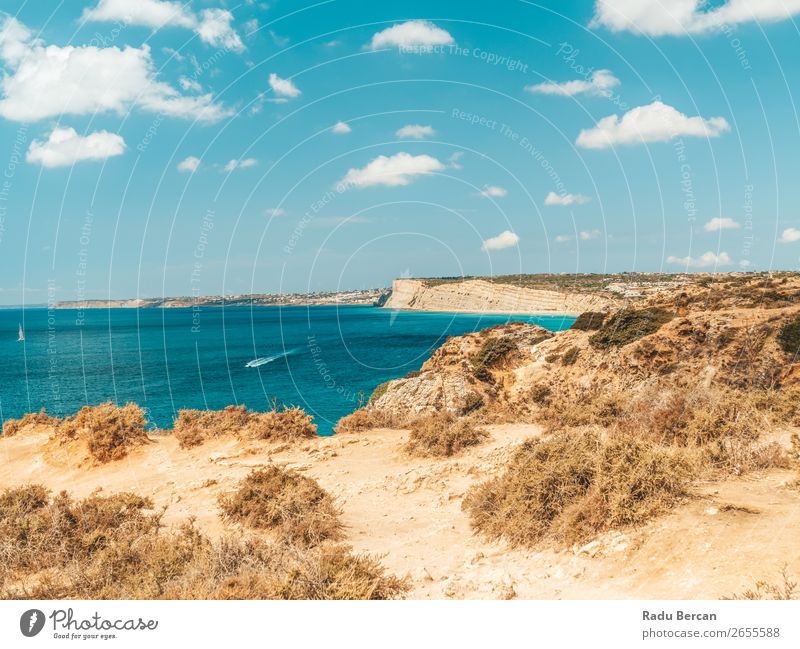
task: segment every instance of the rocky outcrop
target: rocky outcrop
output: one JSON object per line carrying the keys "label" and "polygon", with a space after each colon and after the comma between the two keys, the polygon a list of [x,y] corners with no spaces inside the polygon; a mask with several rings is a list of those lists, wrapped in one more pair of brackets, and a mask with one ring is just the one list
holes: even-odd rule
{"label": "rocky outcrop", "polygon": [[384,303],[384,308],[424,311],[494,313],[499,314],[534,314],[577,315],[586,311],[603,311],[622,306],[620,301],[600,295],[566,291],[528,288],[476,279],[430,285],[423,280],[411,279],[395,279],[393,283],[391,297]]}
{"label": "rocky outcrop", "polygon": [[[370,402],[370,408],[396,415],[402,420],[433,412],[447,411],[456,414],[465,414],[487,402],[496,400],[499,386],[491,380],[489,372],[501,370],[530,360],[537,352],[537,345],[554,334],[541,327],[524,323],[512,323],[508,325],[448,339],[423,365],[419,372],[390,382],[382,395]],[[479,367],[480,352],[490,343],[501,339],[505,344],[505,354],[495,354],[488,363],[487,373],[480,378]]]}

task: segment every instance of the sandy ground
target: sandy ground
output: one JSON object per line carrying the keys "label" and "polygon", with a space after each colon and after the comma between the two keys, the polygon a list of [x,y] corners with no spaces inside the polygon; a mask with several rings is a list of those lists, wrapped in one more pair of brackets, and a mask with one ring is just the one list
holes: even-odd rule
{"label": "sandy ground", "polygon": [[191,450],[182,450],[171,436],[159,437],[121,461],[102,466],[76,466],[73,455],[44,453],[47,431],[29,432],[0,441],[0,488],[38,482],[55,491],[65,489],[82,498],[100,488],[104,494],[125,490],[151,496],[157,505],[168,507],[164,521],[170,525],[194,516],[199,527],[212,536],[235,530],[219,521],[216,498],[253,468],[272,462],[293,467],[315,478],[340,501],[350,540],[356,550],[382,555],[382,562],[395,574],[409,576],[413,584],[410,598],[616,598],[715,599],[745,590],[761,579],[777,582],[781,567],[788,563],[789,573],[800,577],[800,490],[786,486],[797,477],[790,472],[777,470],[740,479],[699,485],[694,497],[668,515],[638,529],[607,535],[581,548],[558,551],[519,551],[474,537],[460,505],[468,486],[500,471],[518,443],[540,432],[534,425],[489,426],[492,441],[448,461],[409,459],[399,450],[407,434],[403,431],[377,430],[362,434],[321,438],[297,448],[244,444],[231,439],[215,441]]}

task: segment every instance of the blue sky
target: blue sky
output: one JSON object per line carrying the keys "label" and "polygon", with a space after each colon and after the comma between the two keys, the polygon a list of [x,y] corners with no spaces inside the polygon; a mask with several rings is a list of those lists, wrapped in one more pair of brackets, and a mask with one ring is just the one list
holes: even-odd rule
{"label": "blue sky", "polygon": [[386,287],[394,277],[515,273],[796,269],[800,255],[798,74],[796,60],[800,1],[731,1],[700,9],[690,0],[577,2],[270,2],[90,0],[58,3],[5,0],[0,18],[0,167],[0,304],[23,304],[59,300]]}

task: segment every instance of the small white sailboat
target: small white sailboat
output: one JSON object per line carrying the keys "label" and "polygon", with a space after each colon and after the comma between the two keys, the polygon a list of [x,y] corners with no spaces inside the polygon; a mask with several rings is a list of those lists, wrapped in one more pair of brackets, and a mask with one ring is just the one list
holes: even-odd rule
{"label": "small white sailboat", "polygon": [[24,342],[25,340],[23,328],[20,322],[18,332],[18,342]]}

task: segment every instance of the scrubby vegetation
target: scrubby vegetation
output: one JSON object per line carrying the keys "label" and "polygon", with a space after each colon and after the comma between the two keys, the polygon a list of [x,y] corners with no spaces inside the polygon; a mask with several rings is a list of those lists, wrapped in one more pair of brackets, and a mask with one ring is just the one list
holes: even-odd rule
{"label": "scrubby vegetation", "polygon": [[620,311],[611,316],[590,338],[590,342],[597,348],[606,348],[614,346],[624,346],[657,331],[674,317],[672,313],[661,308],[638,309],[640,310],[628,309]]}
{"label": "scrubby vegetation", "polygon": [[800,355],[800,317],[797,317],[792,320],[784,324],[781,328],[778,335],[778,341],[783,351],[791,355],[796,360]]}
{"label": "scrubby vegetation", "polygon": [[412,423],[409,438],[404,448],[410,455],[424,456],[449,457],[458,453],[465,449],[479,444],[488,439],[488,433],[477,427],[468,418],[458,418],[451,414],[440,412],[421,417]]}
{"label": "scrubby vegetation", "polygon": [[38,413],[27,413],[22,418],[16,419],[8,419],[4,421],[2,432],[3,436],[10,437],[15,435],[28,426],[39,425],[56,426],[61,420],[47,414],[43,407]]}
{"label": "scrubby vegetation", "polygon": [[530,547],[546,539],[568,544],[583,541],[606,529],[637,524],[672,506],[685,495],[690,473],[689,464],[680,454],[645,441],[620,435],[605,441],[592,431],[564,431],[544,440],[529,440],[519,449],[502,475],[472,488],[465,497],[464,506],[476,531],[489,538],[507,540],[511,545]]}
{"label": "scrubby vegetation", "polygon": [[173,427],[173,433],[183,448],[190,448],[203,444],[206,440],[233,435],[242,439],[292,441],[316,437],[317,427],[313,422],[313,418],[298,407],[286,408],[276,408],[270,411],[262,412],[251,411],[243,406],[229,406],[222,410],[180,410]]}
{"label": "scrubby vegetation", "polygon": [[53,498],[40,486],[33,485],[5,491],[0,497],[0,598],[66,599],[386,599],[400,597],[407,588],[406,582],[389,575],[374,557],[353,554],[349,547],[328,541],[311,548],[283,539],[271,542],[255,538],[225,538],[213,543],[189,523],[168,531],[161,526],[161,512],[151,512],[152,502],[131,493],[104,497],[95,495],[77,502],[64,492]]}
{"label": "scrubby vegetation", "polygon": [[282,538],[305,545],[315,545],[326,540],[341,539],[343,526],[339,518],[340,513],[331,496],[313,480],[294,471],[272,465],[252,472],[240,482],[235,492],[220,496],[219,505],[225,516],[250,528],[273,530]]}
{"label": "scrubby vegetation", "polygon": [[135,403],[129,403],[122,407],[116,406],[111,401],[97,406],[85,406],[75,415],[59,422],[54,431],[54,438],[63,443],[78,440],[85,441],[90,455],[99,462],[107,462],[122,459],[134,448],[146,443],[148,439],[145,429],[147,422],[143,409]]}
{"label": "scrubby vegetation", "polygon": [[368,404],[372,404],[385,394],[392,380],[381,383],[377,386],[373,391],[368,400]]}
{"label": "scrubby vegetation", "polygon": [[511,354],[517,351],[518,347],[513,338],[509,336],[501,336],[497,337],[490,337],[482,344],[478,351],[471,360],[474,376],[482,381],[491,382],[492,379],[490,370],[498,365]]}
{"label": "scrubby vegetation", "polygon": [[587,331],[600,329],[607,316],[607,314],[599,312],[584,312],[578,316],[570,328],[574,330]]}
{"label": "scrubby vegetation", "polygon": [[779,581],[775,582],[769,582],[765,580],[760,580],[756,582],[754,587],[724,599],[745,600],[796,600],[800,594],[798,591],[798,582],[789,576],[788,571],[788,566],[784,565],[780,573]]}
{"label": "scrubby vegetation", "polygon": [[369,407],[361,408],[346,416],[341,418],[334,429],[335,433],[353,433],[362,432],[377,428],[386,428],[403,425],[403,422],[386,411]]}

